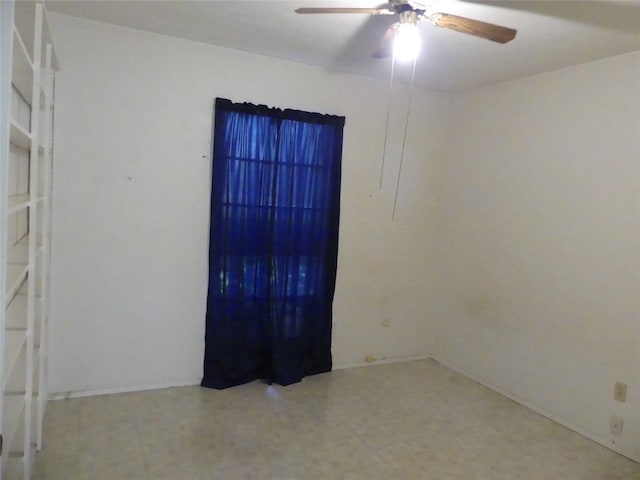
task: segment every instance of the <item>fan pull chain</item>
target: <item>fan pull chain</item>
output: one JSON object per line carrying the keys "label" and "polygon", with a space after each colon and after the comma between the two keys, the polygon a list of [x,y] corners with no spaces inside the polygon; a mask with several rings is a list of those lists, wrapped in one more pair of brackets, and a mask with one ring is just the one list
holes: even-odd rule
{"label": "fan pull chain", "polygon": [[414,82],[417,60],[417,58],[414,58],[413,68],[412,72],[410,88],[409,102],[405,121],[405,125],[401,156],[397,180],[393,209],[392,217],[392,221],[394,220],[399,188],[401,174],[403,163],[405,147],[407,135],[408,125],[412,103],[412,100],[414,88]]}
{"label": "fan pull chain", "polygon": [[386,118],[385,134],[384,139],[383,152],[382,163],[380,173],[380,178],[379,189],[382,189],[383,176],[386,154],[386,150],[388,134],[390,114],[390,108],[392,97],[393,82],[395,63],[395,54],[392,58],[391,67],[391,72],[389,85]]}

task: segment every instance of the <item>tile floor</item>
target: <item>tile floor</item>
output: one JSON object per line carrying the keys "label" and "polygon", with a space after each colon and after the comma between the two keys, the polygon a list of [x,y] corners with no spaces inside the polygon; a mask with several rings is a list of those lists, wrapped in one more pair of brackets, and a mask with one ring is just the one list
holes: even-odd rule
{"label": "tile floor", "polygon": [[419,361],[337,371],[304,379],[302,383],[286,387],[270,386],[258,382],[222,391],[188,387],[57,401],[49,403],[44,425],[44,447],[36,460],[36,479],[185,480],[297,479],[430,480],[640,480],[640,465],[629,460],[529,410],[432,361]]}

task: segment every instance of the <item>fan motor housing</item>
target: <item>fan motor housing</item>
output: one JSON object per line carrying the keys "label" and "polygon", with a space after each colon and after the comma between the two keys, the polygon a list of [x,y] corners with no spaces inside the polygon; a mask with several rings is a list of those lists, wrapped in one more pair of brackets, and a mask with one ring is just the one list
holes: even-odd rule
{"label": "fan motor housing", "polygon": [[426,10],[426,5],[422,4],[422,3],[409,0],[392,0],[391,5],[392,9],[398,14],[402,14],[403,12],[412,11],[416,12],[419,15],[423,14]]}

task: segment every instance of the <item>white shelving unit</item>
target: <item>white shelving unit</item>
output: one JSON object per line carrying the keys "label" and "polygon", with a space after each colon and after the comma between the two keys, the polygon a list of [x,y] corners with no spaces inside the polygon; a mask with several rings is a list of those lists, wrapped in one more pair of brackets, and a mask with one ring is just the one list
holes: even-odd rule
{"label": "white shelving unit", "polygon": [[2,390],[0,397],[0,433],[2,437],[0,480],[27,480],[31,478],[36,452],[42,446],[42,422],[48,397],[46,386],[47,358],[47,329],[50,227],[50,181],[52,162],[53,74],[57,64],[43,2],[27,0],[14,1],[2,0],[0,4],[1,89],[0,166],[0,291],[3,306],[0,310],[0,383]]}

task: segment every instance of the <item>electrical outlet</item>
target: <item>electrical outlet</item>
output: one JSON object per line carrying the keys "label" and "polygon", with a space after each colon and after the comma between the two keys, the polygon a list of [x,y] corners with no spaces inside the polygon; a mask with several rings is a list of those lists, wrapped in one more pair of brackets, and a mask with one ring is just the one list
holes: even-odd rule
{"label": "electrical outlet", "polygon": [[613,398],[618,401],[624,403],[626,402],[627,392],[627,384],[620,382],[616,382],[614,388],[614,393]]}
{"label": "electrical outlet", "polygon": [[623,429],[623,419],[619,417],[613,416],[611,416],[610,421],[610,433],[615,436],[620,437],[622,437]]}

